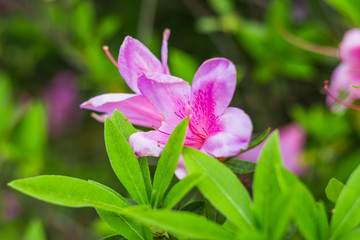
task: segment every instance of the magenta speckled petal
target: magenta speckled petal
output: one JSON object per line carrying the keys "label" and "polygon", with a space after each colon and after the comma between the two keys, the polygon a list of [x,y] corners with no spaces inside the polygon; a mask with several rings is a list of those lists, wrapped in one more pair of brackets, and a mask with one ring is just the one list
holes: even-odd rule
{"label": "magenta speckled petal", "polygon": [[200,106],[205,104],[212,105],[213,109],[213,113],[218,116],[223,113],[230,103],[234,94],[236,85],[236,69],[234,64],[229,60],[225,58],[214,58],[204,62],[199,68],[195,74],[192,86],[191,98],[194,105],[198,105]]}
{"label": "magenta speckled petal", "polygon": [[219,118],[216,124],[218,129],[218,130],[207,137],[201,149],[201,151],[205,152],[215,157],[227,157],[236,155],[242,150],[247,148],[249,144],[253,128],[251,120],[249,116],[242,110],[238,108],[231,108],[226,109],[225,113],[221,116]]}
{"label": "magenta speckled petal", "polygon": [[127,36],[124,41],[120,48],[118,60],[118,68],[121,75],[124,79],[128,85],[135,93],[139,93],[137,81],[138,77],[147,72],[163,73],[163,67],[160,61],[152,54],[148,48],[139,41],[129,36]]}
{"label": "magenta speckled petal", "polygon": [[111,117],[112,113],[116,109],[123,113],[128,119],[132,124],[146,127],[155,128],[160,127],[163,120],[163,118],[157,110],[151,103],[151,102],[141,95],[120,93],[105,94],[94,97],[80,105],[81,108],[97,111],[97,112],[106,113],[103,115],[92,115],[99,121],[104,121],[105,117]]}

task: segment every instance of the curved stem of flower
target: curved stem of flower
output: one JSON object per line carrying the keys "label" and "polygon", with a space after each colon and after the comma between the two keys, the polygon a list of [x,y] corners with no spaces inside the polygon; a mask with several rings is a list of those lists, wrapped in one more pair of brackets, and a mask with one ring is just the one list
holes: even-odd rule
{"label": "curved stem of flower", "polygon": [[328,80],[325,80],[324,83],[324,87],[329,96],[334,99],[334,100],[342,105],[347,107],[350,108],[360,111],[360,107],[359,106],[355,106],[351,104],[345,102],[339,99],[329,90],[328,85]]}
{"label": "curved stem of flower", "polygon": [[103,50],[104,50],[108,57],[115,66],[118,67],[117,63],[109,51],[109,47],[107,46],[103,46]]}

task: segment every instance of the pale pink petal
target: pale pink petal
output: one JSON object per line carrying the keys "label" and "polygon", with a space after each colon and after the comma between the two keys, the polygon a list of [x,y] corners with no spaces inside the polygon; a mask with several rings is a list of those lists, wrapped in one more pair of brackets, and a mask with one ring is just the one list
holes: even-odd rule
{"label": "pale pink petal", "polygon": [[124,79],[128,85],[135,93],[139,93],[137,81],[138,77],[145,73],[150,72],[163,73],[163,68],[161,62],[152,54],[148,48],[139,41],[129,36],[127,36],[124,41],[120,48],[118,60],[118,65],[119,71],[121,75]]}
{"label": "pale pink petal", "polygon": [[[354,68],[344,64],[340,64],[334,71],[331,80],[329,88],[330,92],[345,102],[350,104],[356,99],[360,99],[360,89],[352,87],[352,85],[360,85],[360,69]],[[331,104],[335,101],[329,96],[327,96],[327,104]],[[348,96],[344,99],[339,95],[343,95]]]}
{"label": "pale pink petal", "polygon": [[155,131],[143,132],[138,132],[130,136],[129,141],[130,145],[134,151],[137,157],[148,156],[152,156],[159,157],[163,149],[163,145],[158,142],[162,141],[160,140],[167,141],[166,137],[161,135],[160,133],[154,130]]}
{"label": "pale pink petal", "polygon": [[346,32],[340,45],[339,50],[340,57],[343,63],[345,63],[353,67],[355,67],[359,68],[360,66],[360,29],[355,28]]}
{"label": "pale pink petal", "polygon": [[[284,166],[289,170],[298,175],[303,174],[306,168],[304,164],[301,159],[301,155],[305,143],[306,137],[304,130],[300,126],[296,124],[290,124],[279,129],[281,154]],[[266,140],[256,147],[239,155],[238,159],[246,161],[257,162],[261,151],[263,147]]]}
{"label": "pale pink petal", "polygon": [[199,68],[195,74],[192,86],[191,99],[194,106],[203,106],[207,105],[212,107],[207,107],[206,111],[212,111],[217,117],[223,113],[230,103],[234,94],[236,85],[236,69],[234,64],[229,60],[225,58],[214,58],[204,62]]}
{"label": "pale pink petal", "polygon": [[185,117],[187,116],[187,110],[186,106],[190,104],[190,87],[188,83],[179,78],[174,77],[169,75],[161,74],[151,74],[149,73],[138,78],[139,88],[141,92],[153,105],[164,117],[164,121],[175,126]]}
{"label": "pale pink petal", "polygon": [[162,42],[161,55],[162,60],[163,70],[165,74],[170,74],[169,68],[167,63],[168,57],[168,40],[170,35],[170,31],[169,29],[165,29],[163,33],[163,38]]}
{"label": "pale pink petal", "polygon": [[105,116],[110,117],[115,109],[116,109],[123,113],[128,119],[132,124],[146,127],[155,128],[160,127],[162,122],[163,118],[153,105],[145,97],[141,95],[121,93],[115,94],[105,94],[94,97],[84,103],[79,107],[95,111],[105,113],[104,115],[94,115],[98,121],[104,121]]}
{"label": "pale pink petal", "polygon": [[215,157],[227,157],[236,155],[242,150],[247,148],[250,140],[253,127],[250,117],[242,110],[238,108],[228,108],[223,115],[218,118],[217,125],[218,131],[214,133],[207,137],[201,149],[201,151],[205,152]]}
{"label": "pale pink petal", "polygon": [[188,174],[186,169],[184,163],[183,155],[181,154],[179,158],[177,167],[175,171],[175,173],[176,177],[180,180],[187,176]]}
{"label": "pale pink petal", "polygon": [[303,174],[305,170],[305,166],[301,160],[301,154],[305,143],[306,137],[304,130],[300,126],[296,124],[290,124],[284,127],[279,130],[280,136],[280,146],[283,160],[285,168],[298,175]]}

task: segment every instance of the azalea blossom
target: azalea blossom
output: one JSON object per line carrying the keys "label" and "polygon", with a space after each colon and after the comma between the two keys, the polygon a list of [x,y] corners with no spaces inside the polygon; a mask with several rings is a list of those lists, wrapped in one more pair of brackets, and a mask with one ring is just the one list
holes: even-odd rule
{"label": "azalea blossom", "polygon": [[[189,117],[189,127],[186,134],[184,145],[198,149],[215,157],[221,158],[236,155],[243,149],[247,148],[251,137],[252,129],[252,123],[248,115],[238,108],[228,107],[234,94],[236,86],[236,68],[232,62],[224,58],[216,58],[205,61],[199,68],[195,74],[192,87],[182,79],[172,76],[167,65],[167,42],[169,35],[169,31],[165,29],[161,54],[162,58],[162,63],[139,41],[130,37],[126,37],[120,49],[118,62],[113,61],[118,67],[121,75],[135,94],[117,93],[105,94],[92,98],[81,105],[80,107],[104,113],[102,115],[92,114],[98,120],[103,122],[105,117],[110,117],[115,109],[121,111],[132,124],[156,129],[148,132],[139,132],[130,136],[129,142],[137,156],[159,156],[170,135],[183,118]],[[176,174],[181,177],[186,173],[179,167]],[[180,157],[179,166],[183,163]]]}
{"label": "azalea blossom", "polygon": [[[138,87],[138,79],[142,74],[150,72],[157,73],[170,74],[167,62],[167,56],[168,52],[167,47],[167,43],[170,33],[170,32],[167,28],[163,34],[163,40],[161,52],[162,62],[161,62],[153,55],[149,49],[138,40],[131,37],[127,36],[120,48],[119,52],[118,61],[113,60],[114,64],[118,67],[120,74],[128,85],[136,94],[120,93],[112,93],[104,94],[94,97],[84,103],[79,107],[104,113],[100,115],[96,114],[92,114],[93,117],[99,121],[103,122],[106,117],[111,117],[114,110],[117,109],[123,113],[128,118],[131,123],[136,125],[155,128],[160,127],[163,118],[157,110],[153,106],[150,101],[141,94]],[[109,54],[110,59],[112,59],[111,55]]]}
{"label": "azalea blossom", "polygon": [[[279,129],[280,143],[281,154],[285,168],[298,175],[303,174],[305,170],[305,166],[301,160],[301,153],[302,153],[306,138],[305,131],[298,125],[293,123],[283,127]],[[238,158],[241,160],[249,161],[253,162],[257,162],[261,151],[264,144],[266,140],[264,142],[254,148],[247,151],[239,155]]]}
{"label": "azalea blossom", "polygon": [[329,105],[333,103],[335,99],[343,105],[350,106],[356,99],[360,99],[360,89],[352,87],[354,85],[360,85],[360,29],[354,29],[347,31],[339,47],[339,55],[342,62],[335,70],[331,78],[330,87],[328,88],[329,94],[327,98],[327,104]]}
{"label": "azalea blossom", "polygon": [[226,58],[214,58],[204,62],[197,71],[194,77],[192,87],[186,82],[181,79],[169,75],[153,73],[144,74],[138,80],[138,86],[140,91],[143,96],[150,100],[153,105],[161,114],[164,118],[161,127],[149,132],[139,132],[130,136],[129,141],[133,149],[138,156],[159,156],[170,135],[179,122],[186,117],[189,117],[189,127],[186,134],[184,145],[198,149],[212,156],[220,158],[232,156],[237,154],[243,149],[247,148],[251,137],[252,129],[252,123],[248,115],[241,109],[228,106],[234,94],[236,85],[236,70],[234,64]]}

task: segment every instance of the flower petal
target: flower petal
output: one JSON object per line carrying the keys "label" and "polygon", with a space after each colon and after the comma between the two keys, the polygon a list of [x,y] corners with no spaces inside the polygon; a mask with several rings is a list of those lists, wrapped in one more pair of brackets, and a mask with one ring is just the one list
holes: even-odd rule
{"label": "flower petal", "polygon": [[207,137],[201,149],[201,151],[205,152],[215,157],[226,157],[233,156],[237,154],[242,150],[247,148],[249,144],[253,128],[251,120],[249,116],[242,110],[238,108],[228,108],[222,116],[220,116],[217,122],[217,128],[220,130],[216,132]]}
{"label": "flower petal", "polygon": [[206,61],[200,66],[195,75],[193,81],[191,94],[191,98],[193,105],[203,106],[208,105],[208,106],[212,105],[214,109],[213,110],[215,115],[218,116],[223,113],[230,103],[234,94],[236,85],[236,69],[234,64],[229,60],[225,58],[215,58]]}
{"label": "flower petal", "polygon": [[190,87],[188,83],[179,78],[174,77],[169,75],[149,73],[142,76],[138,79],[138,85],[141,92],[153,105],[164,117],[164,121],[170,124],[174,127],[185,117],[187,116],[187,112],[186,106],[190,104]]}
{"label": "flower petal", "polygon": [[112,113],[116,109],[123,113],[128,119],[132,124],[146,127],[155,128],[160,127],[162,122],[163,118],[160,114],[154,107],[145,97],[141,95],[120,93],[118,94],[105,94],[94,97],[80,105],[81,108],[83,108],[100,112],[105,113],[103,116],[97,114],[95,118],[99,121],[104,121],[105,117],[111,117]]}
{"label": "flower petal", "polygon": [[139,93],[137,81],[138,77],[147,72],[163,73],[163,69],[162,65],[158,59],[152,54],[148,48],[139,41],[129,36],[127,36],[124,41],[120,48],[118,60],[118,68],[121,75],[124,79],[128,85],[135,93]]}
{"label": "flower petal", "polygon": [[340,57],[344,63],[354,67],[360,67],[360,29],[355,28],[346,32],[340,45],[339,50]]}
{"label": "flower petal", "polygon": [[169,68],[167,63],[168,57],[168,40],[170,35],[170,31],[169,29],[165,29],[163,33],[163,38],[162,42],[161,55],[162,60],[163,70],[165,74],[170,74]]}
{"label": "flower petal", "polygon": [[160,133],[154,130],[155,131],[143,132],[139,132],[135,133],[130,136],[129,141],[130,145],[134,151],[137,157],[148,156],[152,156],[159,157],[163,149],[159,143],[159,139],[163,138]]}
{"label": "flower petal", "polygon": [[175,171],[175,173],[176,177],[180,180],[187,176],[188,174],[185,166],[184,163],[183,155],[181,154],[179,158],[177,167]]}
{"label": "flower petal", "polygon": [[[352,85],[360,85],[360,71],[357,69],[344,64],[340,64],[334,71],[331,80],[330,84],[329,89],[333,94],[339,98],[339,94],[340,96],[342,91],[343,92],[348,95],[347,96],[343,101],[350,104],[356,99],[360,99],[360,89],[352,87]],[[332,104],[334,101],[329,95],[327,98],[327,104]],[[340,98],[342,98],[341,95]]]}

